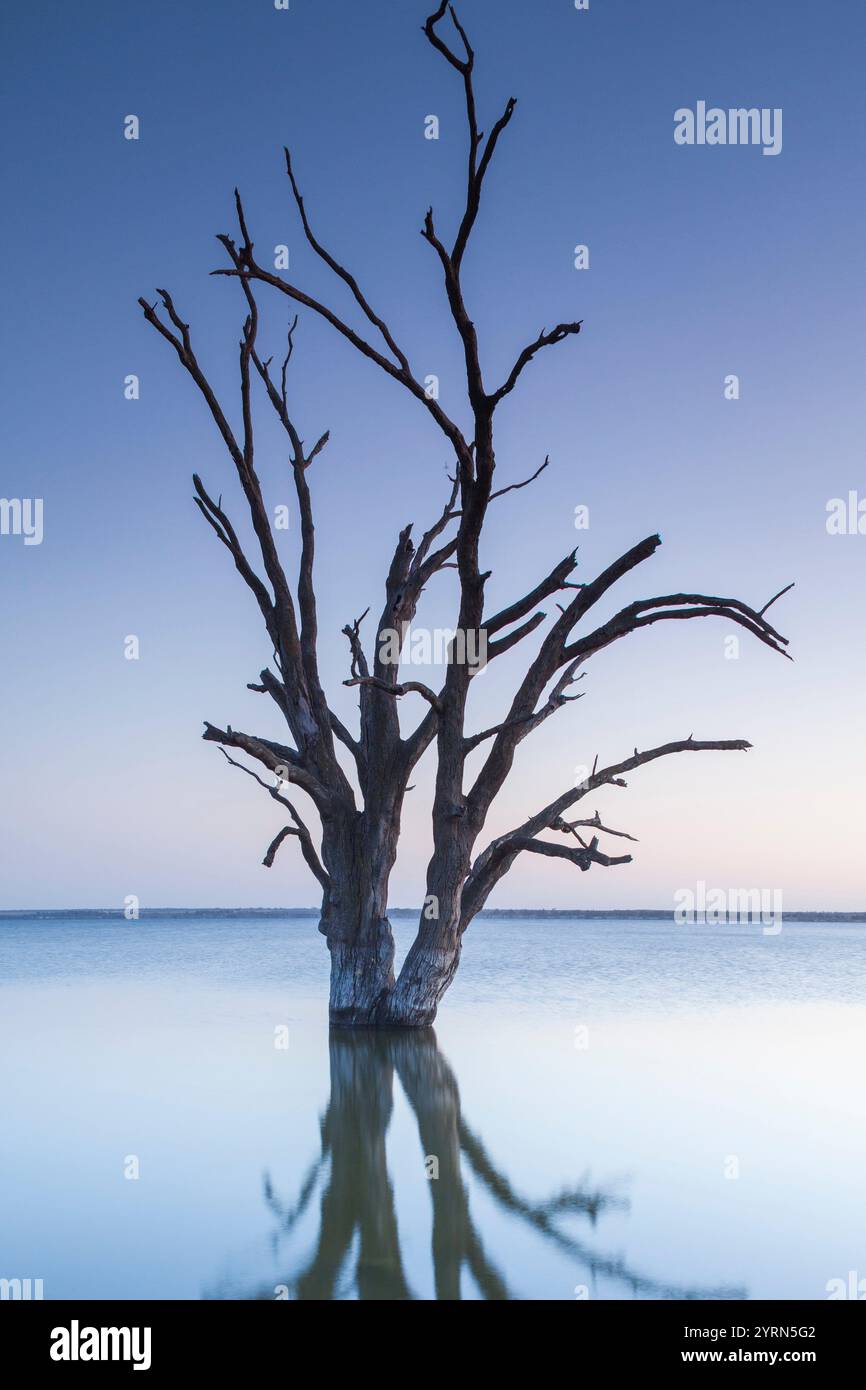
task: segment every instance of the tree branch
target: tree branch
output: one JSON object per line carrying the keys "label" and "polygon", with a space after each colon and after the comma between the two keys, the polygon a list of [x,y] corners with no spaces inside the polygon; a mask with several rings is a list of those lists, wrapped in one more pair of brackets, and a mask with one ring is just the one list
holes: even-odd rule
{"label": "tree branch", "polygon": [[574,661],[562,674],[542,708],[526,716],[510,720],[467,738],[464,743],[464,748],[467,753],[489,738],[495,737],[506,730],[519,729],[521,738],[530,733],[559,708],[582,697],[581,695],[570,696],[565,694],[567,688],[584,677],[574,677],[574,671],[578,663]]}
{"label": "tree branch", "polygon": [[359,686],[368,687],[384,693],[395,698],[399,698],[409,693],[416,693],[422,696],[437,713],[441,713],[441,703],[439,697],[427,686],[420,682],[411,681],[390,685],[384,681],[374,676],[360,676],[342,681],[345,687]]}
{"label": "tree branch", "polygon": [[589,827],[598,829],[604,833],[636,842],[636,837],[624,832],[612,829],[603,825],[597,810],[591,818],[568,822],[560,818],[552,822],[549,828],[553,830],[558,830],[565,834],[571,834],[580,840],[582,838],[576,834],[576,827]]}
{"label": "tree branch", "polygon": [[[468,797],[476,821],[482,825],[492,801],[501,788],[512,766],[516,748],[529,730],[529,722],[545,689],[564,663],[569,664],[576,659],[566,652],[566,641],[575,624],[619,579],[651,555],[660,543],[660,537],[654,535],[646,538],[623,554],[594,580],[580,588],[546,635],[513,700],[505,722],[495,739]],[[564,585],[576,564],[576,552],[571,552],[532,593],[491,619],[486,627],[507,625],[542,593],[546,596]],[[538,613],[532,621],[537,625],[545,616]],[[499,643],[493,643],[494,655],[503,648]],[[522,631],[531,630],[529,624]]]}
{"label": "tree branch", "polygon": [[329,809],[333,793],[309,769],[302,758],[295,749],[261,737],[253,736],[228,728],[224,731],[206,721],[203,740],[215,742],[225,747],[233,747],[245,752],[281,778],[302,788],[320,809]]}
{"label": "tree branch", "polygon": [[496,405],[513,390],[522,372],[538,351],[545,347],[558,344],[568,337],[579,335],[582,325],[582,321],[560,323],[549,333],[543,330],[535,341],[523,349],[505,382],[490,397],[491,405]]}
{"label": "tree branch", "polygon": [[236,761],[221,746],[220,751],[230,764],[250,776],[269,793],[272,798],[287,808],[294,822],[294,827],[284,827],[271,843],[262,862],[265,867],[272,867],[276,853],[285,838],[292,836],[298,837],[303,857],[313,873],[324,889],[331,887],[331,881],[318,856],[308,829],[293,805],[276,787],[270,786],[253,770]]}
{"label": "tree branch", "polygon": [[683,620],[718,615],[744,628],[775,652],[791,659],[785,648],[789,642],[771,626],[763,616],[769,604],[758,612],[739,600],[706,595],[681,593],[637,601],[620,610],[614,617],[590,634],[562,648],[563,659],[585,658],[631,632],[663,620]]}
{"label": "tree branch", "polygon": [[203,516],[232,555],[236,568],[255,597],[265,622],[269,637],[274,645],[278,645],[279,639],[276,613],[272,599],[266,587],[247,560],[233,526],[219,503],[212,501],[197,473],[193,475],[193,483],[196,494],[194,501]]}
{"label": "tree branch", "polygon": [[525,596],[485,621],[484,626],[489,636],[527,615],[547,598],[560,591],[566,586],[568,577],[577,566],[577,553],[575,549],[557,564],[546,578]]}
{"label": "tree branch", "polygon": [[589,845],[576,849],[560,844],[531,838],[519,839],[514,842],[514,847],[518,852],[526,851],[546,856],[565,859],[574,864],[583,871],[588,871],[593,863],[608,867],[632,862],[632,856],[628,854],[621,856],[609,856],[598,850],[598,837],[593,837]]}
{"label": "tree branch", "polygon": [[[473,81],[474,54],[466,34],[458,19],[454,6],[443,0],[437,10],[428,17],[423,28],[430,43],[463,76],[469,138],[467,188],[466,206],[450,257],[454,270],[458,275],[465,250],[479,210],[483,182],[500,136],[512,117],[517,101],[513,98],[509,99],[503,113],[495,123],[488,137],[479,162],[478,152],[483,140],[483,134],[478,128]],[[442,39],[435,27],[445,15],[447,9],[467,55],[461,59]]]}
{"label": "tree branch", "polygon": [[147,321],[173,346],[181,362],[201,392],[236,467],[273,594],[273,603],[253,574],[219,504],[214,504],[200,485],[197,489],[203,514],[220,525],[212,527],[234,555],[235,562],[256,595],[278,657],[279,670],[286,687],[285,711],[292,733],[300,748],[310,748],[319,773],[346,797],[352,793],[334,754],[330,716],[315,682],[308,684],[309,668],[305,664],[291,594],[277,552],[255,465],[249,366],[254,357],[258,314],[243,268],[246,256],[252,253],[241,201],[236,193],[236,203],[244,244],[239,252],[229,237],[222,239],[239,273],[249,312],[241,335],[240,358],[243,440],[239,444],[193,350],[188,325],[179,317],[169,292],[158,290],[173,332],[143,298],[139,300]]}
{"label": "tree branch", "polygon": [[404,373],[407,377],[411,375],[408,359],[396,342],[389,328],[382,318],[374,312],[361,290],[355,277],[330,254],[315,237],[307,216],[303,198],[299,190],[294,174],[289,149],[284,147],[286,169],[307,241],[316,253],[340,279],[344,281],[367,319],[379,332]]}
{"label": "tree branch", "polygon": [[360,639],[360,625],[369,612],[369,607],[350,625],[345,625],[342,631],[349,641],[351,656],[351,673],[353,678],[360,676],[366,678],[369,674],[369,669],[366,657]]}
{"label": "tree branch", "polygon": [[461,903],[461,926],[463,930],[484,904],[493,888],[509,869],[517,856],[546,829],[562,829],[561,818],[566,810],[589,793],[605,785],[626,786],[622,775],[657,759],[682,752],[727,751],[746,751],[752,746],[745,740],[696,741],[691,734],[688,739],[673,742],[640,752],[636,749],[631,757],[598,771],[597,763],[588,779],[577,786],[569,789],[519,826],[494,840],[477,858],[464,885]]}
{"label": "tree branch", "polygon": [[[463,461],[468,457],[469,447],[459,428],[449,418],[436,400],[430,397],[414,375],[400,352],[397,362],[392,361],[348,325],[330,308],[299,288],[262,267],[253,257],[251,244],[245,247],[241,265],[236,263],[230,249],[230,238],[221,235],[218,239],[226,247],[233,261],[232,268],[218,268],[210,273],[215,276],[241,278],[245,283],[253,279],[270,285],[297,303],[305,306],[323,318],[363,356],[377,364],[383,371],[401,384],[424,405],[451,443],[459,460]],[[347,284],[357,284],[352,276],[322,249],[320,253]],[[385,328],[384,322],[370,310],[367,316],[373,322]],[[388,346],[395,341],[386,329]],[[358,288],[359,303],[366,301]]]}
{"label": "tree branch", "polygon": [[515,490],[520,490],[534,482],[549,465],[549,456],[545,456],[544,462],[540,465],[532,475],[520,482],[512,484],[491,493],[489,501],[493,501]]}

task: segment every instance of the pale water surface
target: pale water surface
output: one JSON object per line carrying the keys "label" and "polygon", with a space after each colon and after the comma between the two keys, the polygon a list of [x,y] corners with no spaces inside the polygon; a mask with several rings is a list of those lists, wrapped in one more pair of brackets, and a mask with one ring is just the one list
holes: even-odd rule
{"label": "pale water surface", "polygon": [[[866,925],[788,923],[776,937],[755,926],[678,926],[665,922],[526,918],[476,921],[467,936],[461,971],[440,1012],[435,1034],[327,1035],[327,951],[313,919],[173,915],[141,920],[4,918],[0,923],[0,1278],[43,1278],[45,1297],[276,1298],[825,1298],[828,1280],[866,1274]],[[397,921],[398,951],[406,950],[413,926]]]}

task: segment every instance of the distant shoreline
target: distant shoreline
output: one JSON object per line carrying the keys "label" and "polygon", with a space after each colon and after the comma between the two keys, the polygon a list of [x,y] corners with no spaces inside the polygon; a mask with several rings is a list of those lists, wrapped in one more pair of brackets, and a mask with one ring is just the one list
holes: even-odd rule
{"label": "distant shoreline", "polygon": [[[557,920],[612,920],[672,921],[675,909],[545,909],[544,908],[484,909],[476,915],[481,919],[502,920],[531,918]],[[321,913],[318,908],[141,908],[139,920],[185,917],[193,919],[214,917],[227,919],[247,917],[278,919],[318,918]],[[0,921],[13,919],[48,920],[101,918],[125,920],[123,908],[72,908],[68,909],[0,909]],[[866,911],[834,912],[810,911],[791,911],[783,913],[785,922],[866,923]],[[418,918],[420,908],[390,908],[388,916],[395,919]]]}

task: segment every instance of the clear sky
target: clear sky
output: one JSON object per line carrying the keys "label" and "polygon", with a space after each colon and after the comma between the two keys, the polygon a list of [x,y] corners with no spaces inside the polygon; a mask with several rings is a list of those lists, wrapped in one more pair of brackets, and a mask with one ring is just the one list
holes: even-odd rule
{"label": "clear sky", "polygon": [[[580,578],[589,578],[634,541],[658,529],[664,547],[617,589],[611,604],[683,589],[735,595],[757,606],[793,578],[798,586],[773,611],[792,642],[793,665],[742,635],[739,660],[725,659],[727,625],[714,621],[655,625],[594,658],[579,700],[527,741],[489,829],[504,830],[572,783],[574,766],[685,736],[750,738],[754,751],[664,760],[582,804],[640,838],[632,866],[583,874],[560,862],[519,862],[491,906],[668,906],[683,885],[781,887],[786,908],[864,909],[864,534],[828,535],[827,501],[866,489],[863,455],[863,60],[866,14],[849,0],[595,0],[581,13],[570,0],[463,0],[459,13],[475,45],[482,124],[488,127],[511,94],[519,101],[492,173],[463,278],[491,381],[504,375],[522,346],[559,319],[583,318],[582,335],[538,357],[498,415],[497,485],[524,478],[549,453],[552,465],[535,484],[492,507],[483,553],[493,608],[525,592],[579,541]],[[0,496],[45,499],[43,544],[1,535],[0,907],[114,906],[134,892],[144,906],[313,904],[317,887],[289,841],[270,872],[259,861],[281,822],[279,808],[199,738],[202,719],[279,738],[273,705],[245,689],[270,656],[258,612],[190,498],[194,469],[241,523],[243,510],[231,464],[191,383],[136,308],[136,296],[167,285],[191,326],[204,363],[234,413],[241,296],[236,283],[207,276],[225,257],[213,234],[232,229],[232,186],[240,185],[258,250],[287,243],[294,277],[351,316],[351,306],[303,242],[281,160],[287,142],[317,232],[354,271],[422,374],[440,377],[442,404],[465,422],[460,358],[433,253],[418,234],[427,204],[451,231],[463,192],[465,141],[460,82],[419,32],[431,0],[294,0],[284,13],[267,0],[65,4],[50,0],[5,12],[4,179],[4,446]],[[302,314],[290,382],[293,413],[308,440],[330,427],[333,441],[315,465],[322,664],[342,717],[354,718],[342,624],[379,600],[398,528],[430,521],[445,501],[447,449],[423,409],[309,315]],[[677,146],[673,112],[697,105],[783,109],[783,151],[769,158],[755,146]],[[409,797],[392,903],[419,903],[429,845],[430,754]],[[477,728],[495,722],[524,662],[522,647],[476,683]],[[259,463],[270,503],[291,501],[282,443],[267,424]],[[443,627],[454,620],[454,577],[442,575],[418,621]],[[262,297],[267,350],[281,350],[287,304]],[[123,399],[127,374],[140,376],[140,400]],[[575,245],[590,246],[590,269],[573,268]],[[725,400],[724,377],[739,375],[740,400]],[[589,506],[590,529],[574,531],[575,506]],[[140,117],[140,140],[123,139],[128,114]],[[128,634],[140,638],[140,660],[123,658]],[[440,119],[439,141],[423,138],[429,114]]]}

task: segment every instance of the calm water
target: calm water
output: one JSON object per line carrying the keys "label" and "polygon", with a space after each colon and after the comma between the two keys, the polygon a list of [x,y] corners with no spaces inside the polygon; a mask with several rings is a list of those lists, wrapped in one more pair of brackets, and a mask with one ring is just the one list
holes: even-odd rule
{"label": "calm water", "polygon": [[[645,921],[481,920],[468,933],[461,970],[432,1034],[327,1036],[327,953],[314,921],[243,917],[0,922],[0,1164],[0,1278],[43,1278],[46,1298],[636,1298],[824,1298],[827,1280],[866,1274],[866,926],[787,923],[777,937],[750,926],[684,927]],[[412,923],[399,921],[398,950],[408,945]]]}

